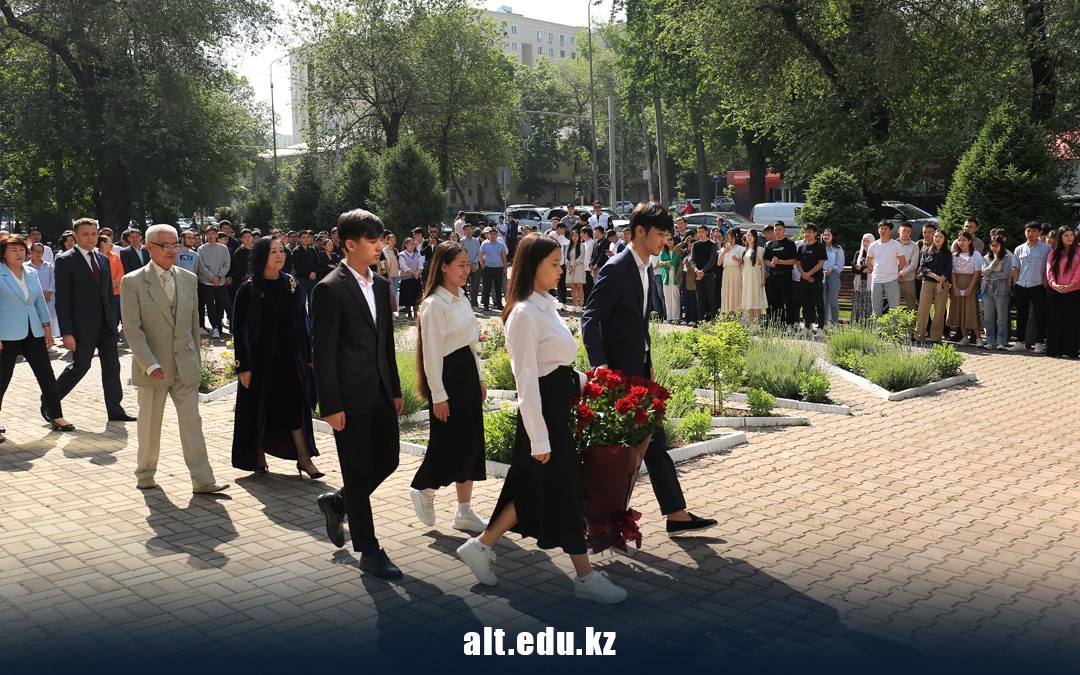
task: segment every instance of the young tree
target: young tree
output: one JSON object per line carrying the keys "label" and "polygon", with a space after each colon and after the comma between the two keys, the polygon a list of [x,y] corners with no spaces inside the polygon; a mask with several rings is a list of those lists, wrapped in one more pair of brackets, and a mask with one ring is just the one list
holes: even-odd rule
{"label": "young tree", "polygon": [[854,242],[858,242],[866,229],[871,215],[858,182],[853,175],[838,168],[826,168],[811,179],[809,187],[805,195],[805,204],[800,214],[800,218],[803,223],[811,222],[819,226],[819,231],[828,228],[832,230],[836,241],[850,248]]}
{"label": "young tree", "polygon": [[269,234],[270,227],[274,219],[274,211],[273,200],[268,192],[261,190],[256,193],[243,206],[244,220],[244,226],[248,228],[258,228],[265,234]]}
{"label": "young tree", "polygon": [[438,221],[445,209],[447,193],[439,187],[438,172],[434,161],[430,155],[422,150],[413,137],[404,137],[398,144],[384,152],[381,158],[378,176],[373,187],[373,191],[378,211],[388,228],[400,235],[414,227]]}
{"label": "young tree", "polygon": [[356,208],[370,208],[372,201],[372,184],[376,176],[376,166],[371,156],[361,145],[357,144],[350,149],[344,162],[337,172],[335,195],[336,207],[341,213]]}
{"label": "young tree", "polygon": [[323,194],[323,189],[318,175],[317,158],[314,153],[309,152],[301,158],[295,174],[293,183],[287,190],[285,194],[284,214],[291,228],[309,228],[314,226],[318,207]]}

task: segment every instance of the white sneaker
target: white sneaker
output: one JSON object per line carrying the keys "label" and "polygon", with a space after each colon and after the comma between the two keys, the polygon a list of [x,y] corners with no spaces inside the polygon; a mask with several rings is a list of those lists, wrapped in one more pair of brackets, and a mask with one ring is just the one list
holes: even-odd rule
{"label": "white sneaker", "polygon": [[220,337],[220,332],[218,329],[214,329],[211,334],[211,338],[214,339],[219,339]]}
{"label": "white sneaker", "polygon": [[968,337],[964,337],[956,344],[959,346],[967,346],[971,345],[971,343]]}
{"label": "white sneaker", "polygon": [[979,348],[982,348],[987,346],[983,339],[980,338],[975,341],[975,346]]}
{"label": "white sneaker", "polygon": [[612,583],[605,572],[594,569],[592,573],[584,577],[577,577],[574,581],[574,596],[579,599],[594,601],[603,604],[616,604],[625,600],[628,595],[624,589]]}
{"label": "white sneaker", "polygon": [[1038,342],[1034,344],[1033,353],[1038,354],[1044,354],[1046,351],[1043,343],[1038,343]]}
{"label": "white sneaker", "polygon": [[1014,352],[1024,352],[1027,348],[1024,342],[1016,342],[1013,346],[1009,348],[1009,351]]}
{"label": "white sneaker", "polygon": [[1013,350],[1013,348],[1008,347],[1003,343],[999,343],[996,347],[997,350],[1002,351]]}
{"label": "white sneaker", "polygon": [[427,491],[410,488],[410,495],[413,503],[416,516],[421,523],[427,526],[435,526],[436,518],[434,507],[434,491]]}
{"label": "white sneaker", "polygon": [[483,545],[475,538],[470,538],[457,549],[458,556],[469,568],[480,583],[490,586],[497,586],[497,578],[492,569],[494,563],[496,559],[496,555],[493,549],[489,549],[485,554],[478,546]]}
{"label": "white sneaker", "polygon": [[452,525],[454,529],[465,532],[480,533],[484,532],[488,524],[488,521],[478,516],[470,509],[466,514],[456,514]]}

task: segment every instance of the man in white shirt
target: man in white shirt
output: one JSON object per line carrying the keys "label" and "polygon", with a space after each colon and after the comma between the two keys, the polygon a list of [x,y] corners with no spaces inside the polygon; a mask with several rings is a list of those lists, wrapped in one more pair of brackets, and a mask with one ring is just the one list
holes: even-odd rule
{"label": "man in white shirt", "polygon": [[466,228],[468,227],[468,223],[464,219],[466,211],[459,211],[456,219],[453,225],[455,231],[459,237],[459,241],[465,237]]}
{"label": "man in white shirt", "polygon": [[905,263],[899,274],[899,289],[901,301],[908,310],[916,311],[916,285],[915,280],[918,273],[920,256],[918,243],[911,239],[912,225],[909,221],[903,221],[898,225],[899,242]]}
{"label": "man in white shirt", "polygon": [[579,236],[581,240],[583,249],[582,258],[585,268],[585,274],[584,297],[587,299],[593,285],[593,278],[591,264],[595,243],[593,236],[593,232],[586,224],[580,228]]}
{"label": "man in white shirt", "polygon": [[879,240],[872,243],[867,251],[867,267],[870,268],[872,285],[871,298],[874,317],[883,316],[883,300],[887,300],[890,309],[898,307],[900,302],[899,279],[899,272],[906,264],[906,260],[902,254],[899,242],[891,238],[893,228],[891,221],[882,219],[878,224]]}
{"label": "man in white shirt", "polygon": [[[27,239],[27,249],[32,250],[34,244],[41,242],[42,236],[37,227],[32,227],[28,230]],[[43,252],[42,259],[46,262],[53,263],[54,259],[54,254],[51,248],[43,244]]]}
{"label": "man in white shirt", "polygon": [[551,218],[551,230],[548,235],[555,239],[559,242],[561,254],[561,265],[563,273],[559,280],[557,290],[557,296],[560,302],[565,306],[567,302],[567,289],[565,277],[566,269],[566,254],[567,248],[570,242],[566,236],[567,228],[567,224],[556,217]]}
{"label": "man in white shirt", "polygon": [[610,216],[602,211],[602,203],[596,200],[593,204],[593,213],[589,219],[589,225],[595,229],[597,227],[603,227],[606,231],[609,227]]}

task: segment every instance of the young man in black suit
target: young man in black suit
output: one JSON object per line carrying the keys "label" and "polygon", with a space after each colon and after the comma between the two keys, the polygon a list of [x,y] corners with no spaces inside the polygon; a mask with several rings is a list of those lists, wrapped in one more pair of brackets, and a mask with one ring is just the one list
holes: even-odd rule
{"label": "young man in black suit", "polygon": [[[135,421],[135,417],[127,414],[121,406],[123,395],[120,380],[120,368],[117,346],[117,333],[109,259],[96,250],[98,235],[98,222],[89,218],[83,218],[72,224],[77,246],[56,257],[55,268],[57,318],[65,349],[72,352],[73,360],[56,379],[61,400],[78,384],[89,369],[96,349],[100,362],[101,374],[108,419],[112,421]],[[51,422],[42,403],[42,416]]]}
{"label": "young man in black suit", "polygon": [[[654,202],[637,204],[630,216],[631,242],[599,269],[592,292],[587,301],[581,324],[582,336],[592,367],[605,367],[622,371],[627,376],[653,377],[649,344],[650,288],[653,272],[649,261],[651,256],[659,254],[668,234],[673,230],[673,220],[666,208]],[[667,440],[662,426],[653,436],[644,458],[653,488],[662,512],[667,518],[666,530],[671,535],[689,534],[716,524],[715,520],[698,517],[688,512],[673,462],[667,452]]]}
{"label": "young man in black suit", "polygon": [[358,209],[342,214],[336,223],[345,254],[345,261],[315,286],[311,299],[314,374],[323,418],[334,431],[344,488],[318,496],[318,506],[325,516],[328,535],[335,546],[344,547],[343,523],[347,513],[354,550],[360,553],[360,568],[382,579],[400,579],[402,574],[379,545],[374,528],[369,495],[399,466],[399,428],[397,419],[404,409],[396,363],[389,281],[369,270],[380,256],[379,240],[384,228],[380,218],[366,210]]}

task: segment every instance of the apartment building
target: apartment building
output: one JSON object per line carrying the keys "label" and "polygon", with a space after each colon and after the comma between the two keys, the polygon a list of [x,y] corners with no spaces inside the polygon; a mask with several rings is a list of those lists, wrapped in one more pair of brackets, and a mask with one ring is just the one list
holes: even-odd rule
{"label": "apartment building", "polygon": [[496,11],[484,10],[484,15],[502,25],[504,29],[503,51],[512,57],[516,62],[532,67],[543,57],[551,61],[577,58],[580,52],[577,42],[578,33],[582,30],[581,26],[555,23],[526,17],[520,14],[514,14],[510,6],[502,6]]}

